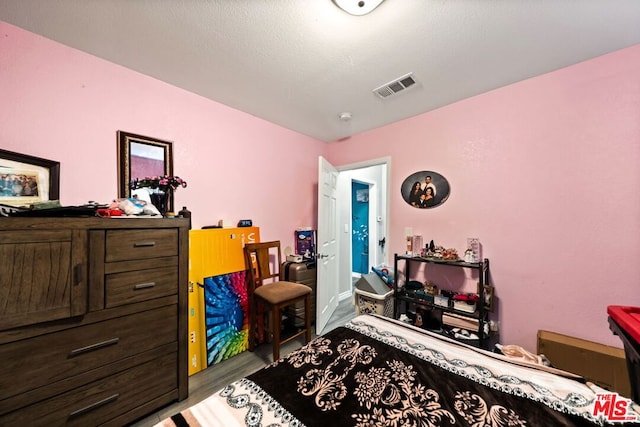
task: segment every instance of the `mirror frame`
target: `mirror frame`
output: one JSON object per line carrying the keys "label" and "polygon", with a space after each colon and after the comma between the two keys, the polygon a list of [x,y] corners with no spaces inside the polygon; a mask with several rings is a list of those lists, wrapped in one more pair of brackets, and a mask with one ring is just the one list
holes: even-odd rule
{"label": "mirror frame", "polygon": [[[145,178],[132,176],[131,165],[131,144],[138,144],[148,145],[164,149],[164,175],[173,175],[173,157],[172,142],[149,137],[119,130],[117,133],[118,137],[118,184],[119,188],[118,195],[119,198],[127,198],[131,197],[130,182],[136,178]],[[171,193],[169,197],[168,211],[173,211],[173,194]]]}

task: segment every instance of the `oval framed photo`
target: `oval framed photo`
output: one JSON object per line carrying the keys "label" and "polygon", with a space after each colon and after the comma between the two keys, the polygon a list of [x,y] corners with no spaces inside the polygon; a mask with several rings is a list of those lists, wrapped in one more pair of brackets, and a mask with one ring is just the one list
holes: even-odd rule
{"label": "oval framed photo", "polygon": [[436,207],[441,205],[448,199],[450,192],[450,187],[446,178],[437,172],[429,171],[419,171],[408,176],[403,182],[401,188],[401,194],[406,203],[413,207],[421,209],[427,209]]}

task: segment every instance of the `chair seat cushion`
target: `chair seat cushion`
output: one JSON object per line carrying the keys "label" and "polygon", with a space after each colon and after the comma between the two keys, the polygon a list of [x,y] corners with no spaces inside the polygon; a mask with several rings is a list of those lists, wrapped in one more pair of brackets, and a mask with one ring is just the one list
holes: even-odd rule
{"label": "chair seat cushion", "polygon": [[277,282],[266,284],[256,288],[254,294],[271,304],[279,304],[286,301],[302,297],[307,294],[311,293],[311,288],[303,284],[285,281]]}

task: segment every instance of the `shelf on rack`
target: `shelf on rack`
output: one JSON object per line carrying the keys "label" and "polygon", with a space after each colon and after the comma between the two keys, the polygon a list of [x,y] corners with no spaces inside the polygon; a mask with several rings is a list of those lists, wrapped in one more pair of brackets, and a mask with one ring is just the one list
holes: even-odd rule
{"label": "shelf on rack", "polygon": [[397,260],[403,260],[420,262],[424,262],[441,265],[445,265],[461,267],[477,269],[481,269],[484,267],[488,267],[488,259],[485,259],[481,262],[468,262],[461,260],[445,260],[434,258],[425,257],[417,256],[401,255],[397,255]]}
{"label": "shelf on rack", "polygon": [[[447,328],[431,329],[433,328],[419,327],[426,331],[452,339],[462,343],[464,343],[474,347],[481,347],[480,339],[466,339],[456,338],[453,332]],[[491,336],[484,335],[483,342],[487,342],[491,340]]]}
{"label": "shelf on rack", "polygon": [[480,317],[480,310],[476,310],[473,312],[469,312],[461,310],[456,309],[451,307],[439,305],[424,299],[417,297],[405,294],[398,293],[395,298],[401,300],[421,306],[429,307],[435,309],[440,309],[445,312],[453,313],[477,319],[481,318]]}

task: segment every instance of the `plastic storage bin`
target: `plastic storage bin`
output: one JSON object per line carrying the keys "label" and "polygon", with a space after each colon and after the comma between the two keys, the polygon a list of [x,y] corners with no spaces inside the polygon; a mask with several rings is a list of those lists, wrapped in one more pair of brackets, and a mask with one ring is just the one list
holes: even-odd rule
{"label": "plastic storage bin", "polygon": [[375,314],[382,315],[386,317],[393,317],[393,289],[384,294],[380,294],[380,295],[356,289],[354,293],[356,311],[356,315],[367,314]]}
{"label": "plastic storage bin", "polygon": [[611,331],[615,334],[619,336],[624,346],[627,365],[632,395],[632,399],[636,402],[640,402],[640,307],[618,306],[608,306],[607,311]]}

